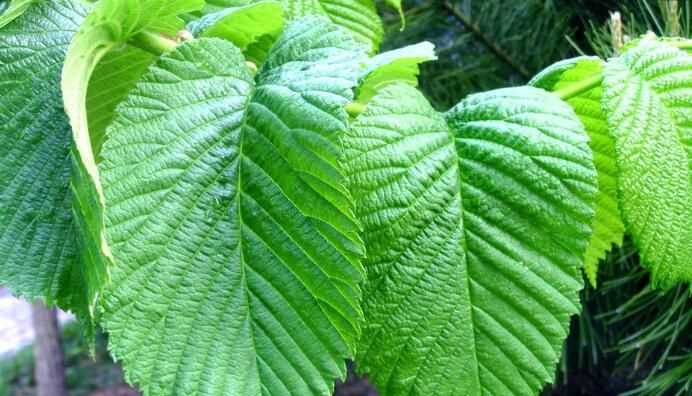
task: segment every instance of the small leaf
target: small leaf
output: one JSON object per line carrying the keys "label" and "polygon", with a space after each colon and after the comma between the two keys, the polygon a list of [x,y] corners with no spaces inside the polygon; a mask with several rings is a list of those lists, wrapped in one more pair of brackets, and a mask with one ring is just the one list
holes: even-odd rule
{"label": "small leaf", "polygon": [[0,3],[0,28],[5,26],[23,14],[32,4],[37,2],[39,0],[11,0],[9,4],[6,9],[2,7],[3,3]]}
{"label": "small leaf", "polygon": [[436,60],[435,48],[433,44],[428,42],[423,42],[418,44],[382,53],[370,59],[367,64],[357,91],[357,102],[365,104],[382,89],[392,83],[404,83],[415,87],[418,85],[419,65],[425,62]]}
{"label": "small leaf", "polygon": [[[601,110],[602,88],[600,84],[598,86],[572,97],[567,100],[584,125],[590,140],[589,144],[594,154],[594,161],[598,174],[599,192],[596,199],[596,208],[593,226],[593,234],[585,255],[584,269],[592,285],[596,287],[599,261],[611,250],[613,245],[622,245],[625,229],[621,217],[617,192],[617,169],[614,140],[610,135],[605,113]],[[595,75],[601,75],[603,71],[603,62],[597,57],[582,57],[562,61],[550,67],[538,75],[530,84],[551,91],[556,91],[573,86]]]}
{"label": "small leaf", "polygon": [[[216,37],[225,39],[230,41],[243,51],[248,58],[258,64],[262,63],[267,50],[272,46],[275,40],[283,29],[284,23],[282,6],[278,1],[261,1],[244,6],[227,8],[204,16],[200,19],[189,24],[188,29],[197,37]],[[265,51],[258,51],[257,46],[261,46]],[[262,54],[258,59],[257,54]]]}
{"label": "small leaf", "polygon": [[654,40],[644,39],[619,57],[609,60],[605,68],[603,104],[614,140],[619,171],[618,183],[623,219],[640,253],[642,264],[651,270],[653,285],[666,288],[680,282],[692,282],[692,206],[692,67],[692,57],[680,50]]}
{"label": "small leaf", "polygon": [[373,0],[282,0],[287,17],[292,19],[307,15],[323,15],[328,17],[336,24],[346,29],[359,41],[367,45],[372,54],[377,52],[383,39],[384,30]]}
{"label": "small leaf", "polygon": [[[256,43],[266,36],[270,36],[269,47],[282,31],[284,26],[283,9],[278,1],[266,0],[244,6],[227,8],[221,11],[206,15],[188,25],[188,29],[197,37],[217,37],[225,39],[233,43],[244,52],[252,45]],[[261,63],[262,59],[258,59],[258,63]]]}

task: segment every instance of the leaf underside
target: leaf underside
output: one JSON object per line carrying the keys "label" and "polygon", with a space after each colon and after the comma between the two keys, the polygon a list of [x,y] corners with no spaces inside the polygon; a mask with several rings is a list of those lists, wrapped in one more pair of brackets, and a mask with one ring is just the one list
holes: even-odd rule
{"label": "leaf underside", "polygon": [[[102,186],[97,166],[97,157],[104,138],[103,124],[112,118],[112,109],[130,88],[149,59],[142,62],[133,51],[125,60],[139,66],[132,70],[119,68],[114,71],[116,77],[121,77],[121,85],[111,86],[116,89],[111,97],[102,103],[93,98],[89,99],[89,85],[93,82],[97,88],[108,78],[108,66],[99,68],[100,60],[117,57],[117,50],[122,49],[132,37],[142,32],[174,34],[184,24],[177,14],[196,10],[203,6],[203,0],[179,0],[172,2],[165,0],[103,0],[95,4],[88,16],[84,19],[75,38],[70,44],[65,58],[61,82],[64,104],[72,129],[73,144],[71,149],[72,167],[71,173],[72,205],[76,227],[78,252],[85,279],[84,285],[92,312],[104,287],[109,281],[109,269],[112,265],[112,256],[105,238],[103,213],[104,207]],[[96,118],[91,122],[87,119],[90,115]],[[90,126],[97,126],[97,130],[90,130]]]}
{"label": "leaf underside", "polygon": [[127,47],[114,49],[106,54],[97,65],[89,81],[86,102],[87,116],[92,149],[97,160],[105,138],[105,130],[113,119],[115,108],[125,97],[146,70],[157,59],[154,55],[135,47],[125,46]]}
{"label": "leaf underside", "polygon": [[356,361],[360,371],[368,373],[383,395],[533,395],[552,379],[572,314],[578,313],[581,278],[579,268],[589,237],[597,181],[585,132],[570,108],[548,92],[526,87],[495,91],[469,97],[449,113],[446,122],[413,87],[395,84],[378,93],[344,138],[346,170],[369,254],[364,263],[368,272],[363,305],[366,319]]}
{"label": "leaf underside", "polygon": [[21,16],[0,30],[0,134],[4,140],[0,147],[0,264],[0,283],[11,288],[15,294],[30,298],[43,298],[49,303],[56,303],[64,309],[73,310],[81,316],[85,314],[87,305],[80,279],[81,275],[76,255],[74,227],[71,209],[72,196],[69,187],[70,163],[70,127],[62,107],[59,84],[62,65],[69,43],[86,13],[85,7],[75,2],[64,0],[35,3]]}
{"label": "leaf underside", "polygon": [[609,61],[605,68],[603,103],[615,143],[619,172],[618,185],[623,219],[640,253],[642,264],[651,270],[653,285],[667,288],[681,281],[690,282],[692,278],[692,168],[692,57],[673,46],[651,40],[644,40],[619,57]]}
{"label": "leaf underside", "polygon": [[[601,108],[602,88],[601,85],[573,97],[567,100],[584,125],[590,140],[589,144],[594,154],[594,161],[598,174],[599,191],[597,195],[592,237],[585,254],[584,269],[592,285],[596,286],[599,263],[614,246],[622,245],[625,229],[620,212],[617,191],[617,169],[614,139],[610,135],[606,115]],[[552,91],[568,88],[594,75],[603,73],[603,62],[597,58],[582,57],[561,62],[553,67],[555,73],[550,73],[550,68],[533,80],[532,85]]]}
{"label": "leaf underside", "polygon": [[238,48],[220,39],[201,39],[186,43],[152,67],[118,110],[103,151],[102,171],[105,189],[108,238],[118,265],[113,268],[112,283],[105,294],[103,323],[110,336],[110,348],[116,358],[122,360],[129,380],[142,386],[145,395],[331,395],[334,380],[345,376],[345,359],[353,354],[362,314],[359,308],[362,248],[348,195],[342,185],[335,135],[346,128],[348,117],[342,107],[354,98],[352,93],[364,55],[356,43],[326,20],[312,18],[293,22],[282,35],[254,80]]}

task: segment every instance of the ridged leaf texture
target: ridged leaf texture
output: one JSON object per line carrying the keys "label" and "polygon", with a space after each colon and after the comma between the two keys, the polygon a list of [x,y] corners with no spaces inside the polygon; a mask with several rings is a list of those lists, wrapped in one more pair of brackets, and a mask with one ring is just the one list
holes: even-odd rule
{"label": "ridged leaf texture", "polygon": [[367,45],[371,53],[377,52],[383,39],[384,30],[373,0],[282,0],[286,14],[290,18],[297,18],[308,15],[323,15],[329,17],[333,22],[349,31],[358,41]]}
{"label": "ridged leaf texture", "polygon": [[282,32],[284,25],[284,18],[282,4],[278,1],[269,1],[265,0],[249,4],[230,7],[205,15],[198,20],[191,22],[187,28],[197,37],[218,37],[230,41],[242,50],[247,60],[259,65],[263,63],[269,50],[278,36]]}
{"label": "ridged leaf texture", "polygon": [[[114,55],[112,51],[124,47],[128,41],[138,34],[147,32],[153,34],[165,33],[173,36],[184,23],[178,18],[177,14],[200,9],[204,3],[200,0],[180,0],[172,3],[164,0],[104,0],[97,3],[82,23],[77,34],[70,44],[65,60],[62,74],[61,87],[64,97],[64,105],[72,127],[73,143],[71,153],[72,160],[71,185],[73,198],[72,205],[77,233],[78,250],[86,278],[85,287],[92,313],[103,287],[109,280],[109,268],[112,264],[112,256],[105,238],[103,213],[104,205],[102,186],[96,160],[104,140],[104,130],[90,130],[88,89],[91,78],[98,70],[100,61]],[[107,118],[112,118],[112,109],[117,104],[112,99],[122,97],[127,90],[121,90],[110,99],[104,112]],[[132,73],[123,75],[123,80],[129,88],[138,75]],[[122,74],[124,70],[120,69],[116,73]]]}
{"label": "ridged leaf texture", "polygon": [[692,278],[692,170],[692,58],[684,52],[668,44],[645,39],[618,58],[609,60],[605,68],[603,104],[615,143],[619,173],[618,183],[623,219],[640,253],[642,264],[652,271],[652,284],[667,288],[680,281],[689,282]]}
{"label": "ridged leaf texture", "polygon": [[[617,177],[618,171],[615,156],[615,143],[610,135],[606,115],[601,108],[602,94],[602,85],[597,83],[594,87],[578,94],[570,96],[567,100],[583,124],[590,139],[589,144],[593,152],[595,166],[597,170],[599,191],[597,197],[591,240],[585,254],[584,269],[591,284],[596,287],[599,263],[614,246],[622,245],[625,230],[620,211],[617,190]],[[558,91],[572,88],[590,78],[603,74],[603,62],[597,58],[582,57],[567,60],[552,66],[536,77],[530,84],[551,91]]]}
{"label": "ridged leaf texture", "polygon": [[365,53],[350,37],[325,19],[297,19],[283,33],[254,79],[238,47],[220,39],[206,38],[184,43],[151,68],[119,108],[103,150],[102,172],[105,186],[107,235],[117,264],[112,270],[112,282],[104,294],[103,325],[110,335],[110,350],[123,364],[129,381],[140,385],[145,395],[331,395],[335,379],[345,377],[345,359],[354,354],[362,313],[359,305],[363,247],[339,164],[336,137],[346,129],[348,117],[343,107],[353,99],[353,91]]}
{"label": "ridged leaf texture", "polygon": [[65,0],[39,2],[30,6],[25,13],[0,29],[0,132],[3,142],[0,146],[0,284],[9,286],[14,293],[31,299],[42,298],[50,304],[54,303],[83,315],[86,311],[87,304],[83,289],[71,209],[72,195],[69,188],[70,162],[69,150],[71,139],[69,123],[63,110],[59,84],[62,66],[68,46],[87,11],[83,5]]}
{"label": "ridged leaf texture", "polygon": [[14,20],[25,12],[37,0],[12,0],[8,5],[0,3],[0,28],[5,26]]}
{"label": "ridged leaf texture", "polygon": [[535,395],[553,376],[569,326],[570,316],[579,312],[580,266],[590,236],[597,182],[587,135],[571,108],[550,93],[530,87],[506,89],[471,96],[444,116],[437,114],[418,91],[408,85],[392,85],[381,90],[344,136],[345,166],[368,252],[365,262],[368,278],[364,291],[363,309],[366,318],[356,360],[360,371],[368,373],[383,395]]}
{"label": "ridged leaf texture", "polygon": [[251,44],[257,41],[261,36],[268,35],[277,36],[283,28],[283,10],[280,2],[265,0],[242,6],[227,8],[221,11],[209,14],[189,24],[188,28],[195,36],[223,38],[233,43],[243,51]]}

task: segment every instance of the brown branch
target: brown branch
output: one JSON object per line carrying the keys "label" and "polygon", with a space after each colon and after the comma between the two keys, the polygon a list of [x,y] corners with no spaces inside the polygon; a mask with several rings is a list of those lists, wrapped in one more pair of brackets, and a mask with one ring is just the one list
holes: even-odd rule
{"label": "brown branch", "polygon": [[516,63],[510,55],[493,40],[485,34],[477,24],[469,17],[456,8],[447,0],[444,3],[444,7],[455,17],[469,29],[472,33],[478,37],[480,41],[500,59],[519,73],[526,79],[530,78],[531,74],[523,65]]}
{"label": "brown branch", "polygon": [[36,301],[32,306],[32,319],[36,337],[33,350],[35,359],[35,372],[37,396],[68,396],[65,378],[64,356],[60,340],[60,333],[57,319],[56,310],[46,307],[42,301]]}

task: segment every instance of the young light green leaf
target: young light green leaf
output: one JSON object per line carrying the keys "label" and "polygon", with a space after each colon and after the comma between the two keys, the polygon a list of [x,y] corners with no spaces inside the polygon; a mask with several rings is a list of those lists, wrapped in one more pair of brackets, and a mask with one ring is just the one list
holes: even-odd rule
{"label": "young light green leaf", "polygon": [[417,44],[379,54],[369,60],[358,87],[356,96],[358,103],[365,104],[381,90],[388,85],[394,83],[404,83],[415,87],[418,85],[419,65],[425,62],[437,60],[434,44],[427,42]]}
{"label": "young light green leaf", "polygon": [[614,139],[619,172],[618,183],[623,219],[639,250],[643,265],[651,270],[653,285],[666,288],[680,282],[690,282],[692,278],[692,199],[692,82],[692,57],[682,51],[664,43],[643,39],[638,45],[625,52],[621,57],[609,60],[605,68],[603,104]]}
{"label": "young light green leaf", "polygon": [[3,141],[0,148],[0,284],[10,287],[14,294],[32,299],[41,298],[50,304],[56,303],[63,308],[73,311],[84,319],[88,311],[81,270],[77,258],[73,218],[70,207],[72,198],[69,188],[70,162],[70,127],[63,110],[59,82],[62,64],[69,44],[87,12],[86,7],[77,2],[66,0],[43,1],[31,5],[26,12],[0,30],[0,131]]}
{"label": "young light green leaf", "polygon": [[222,11],[206,15],[200,19],[189,24],[188,28],[193,35],[201,37],[216,37],[229,40],[242,50],[246,50],[250,44],[255,43],[261,36],[268,35],[277,37],[283,28],[283,9],[279,1],[266,0],[243,6],[226,8]]}
{"label": "young light green leaf", "polygon": [[86,102],[87,118],[89,126],[89,134],[92,139],[92,148],[97,159],[105,137],[105,131],[112,120],[116,106],[123,100],[149,66],[156,60],[156,56],[139,48],[128,46],[116,48],[107,53],[96,66],[89,81]]}
{"label": "young light green leaf", "polygon": [[197,37],[216,37],[229,40],[242,50],[247,59],[260,65],[266,56],[267,52],[283,29],[284,25],[283,9],[281,3],[271,0],[266,0],[243,6],[226,8],[220,11],[206,15],[200,19],[189,24],[188,29]]}
{"label": "young light green leaf", "polygon": [[356,362],[378,386],[381,395],[480,395],[490,391],[505,395],[535,395],[553,376],[569,326],[570,316],[579,311],[579,291],[582,285],[579,269],[590,234],[597,180],[585,132],[570,107],[549,93],[529,87],[505,89],[472,96],[447,113],[448,125],[413,87],[392,84],[376,96],[344,137],[346,171],[369,254],[365,262],[368,275],[363,304],[366,319]]}
{"label": "young light green leaf", "polygon": [[1,8],[2,4],[0,2],[0,28],[5,26],[23,14],[33,3],[37,2],[37,0],[11,0],[9,4],[6,9]]}
{"label": "young light green leaf", "polygon": [[83,22],[76,37],[69,46],[62,75],[61,85],[65,108],[72,126],[73,138],[72,158],[73,162],[72,176],[73,210],[77,224],[79,252],[88,280],[86,287],[92,309],[103,286],[109,278],[109,268],[112,257],[103,232],[103,210],[104,202],[101,183],[95,156],[100,150],[99,144],[103,142],[103,135],[96,135],[89,130],[87,103],[89,82],[100,61],[111,51],[124,45],[131,39],[139,34],[156,35],[160,33],[174,34],[184,23],[175,15],[201,8],[204,3],[200,0],[180,0],[173,2],[165,0],[103,0],[98,3]]}
{"label": "young light green leaf", "polygon": [[[615,158],[615,143],[609,132],[606,116],[601,108],[602,86],[599,85],[566,99],[584,125],[590,140],[589,144],[594,154],[594,161],[598,174],[599,193],[596,198],[596,205],[593,226],[593,234],[585,255],[584,265],[585,271],[592,285],[596,287],[599,261],[611,250],[613,245],[620,245],[623,240],[625,229],[620,213],[617,190],[617,166]],[[547,69],[532,80],[531,85],[557,92],[574,86],[596,75],[603,75],[603,62],[597,57],[581,57],[560,62]]]}
{"label": "young light green leaf", "polygon": [[103,323],[110,336],[110,348],[116,358],[122,360],[129,380],[140,385],[146,396],[179,394],[234,395],[331,395],[335,379],[345,376],[345,359],[353,354],[362,316],[359,305],[363,247],[339,168],[336,136],[347,128],[348,116],[342,107],[353,99],[353,90],[365,54],[349,36],[326,20],[314,18],[292,22],[280,38],[254,80],[240,51],[226,40],[204,38],[180,45],[176,51],[160,58],[118,109],[103,150],[102,172],[104,179],[108,238],[118,265],[113,267],[111,283],[104,298]]}
{"label": "young light green leaf", "polygon": [[287,17],[291,19],[307,15],[323,15],[328,17],[336,24],[346,29],[360,42],[366,44],[369,48],[371,53],[377,52],[384,36],[384,30],[373,0],[282,0]]}

